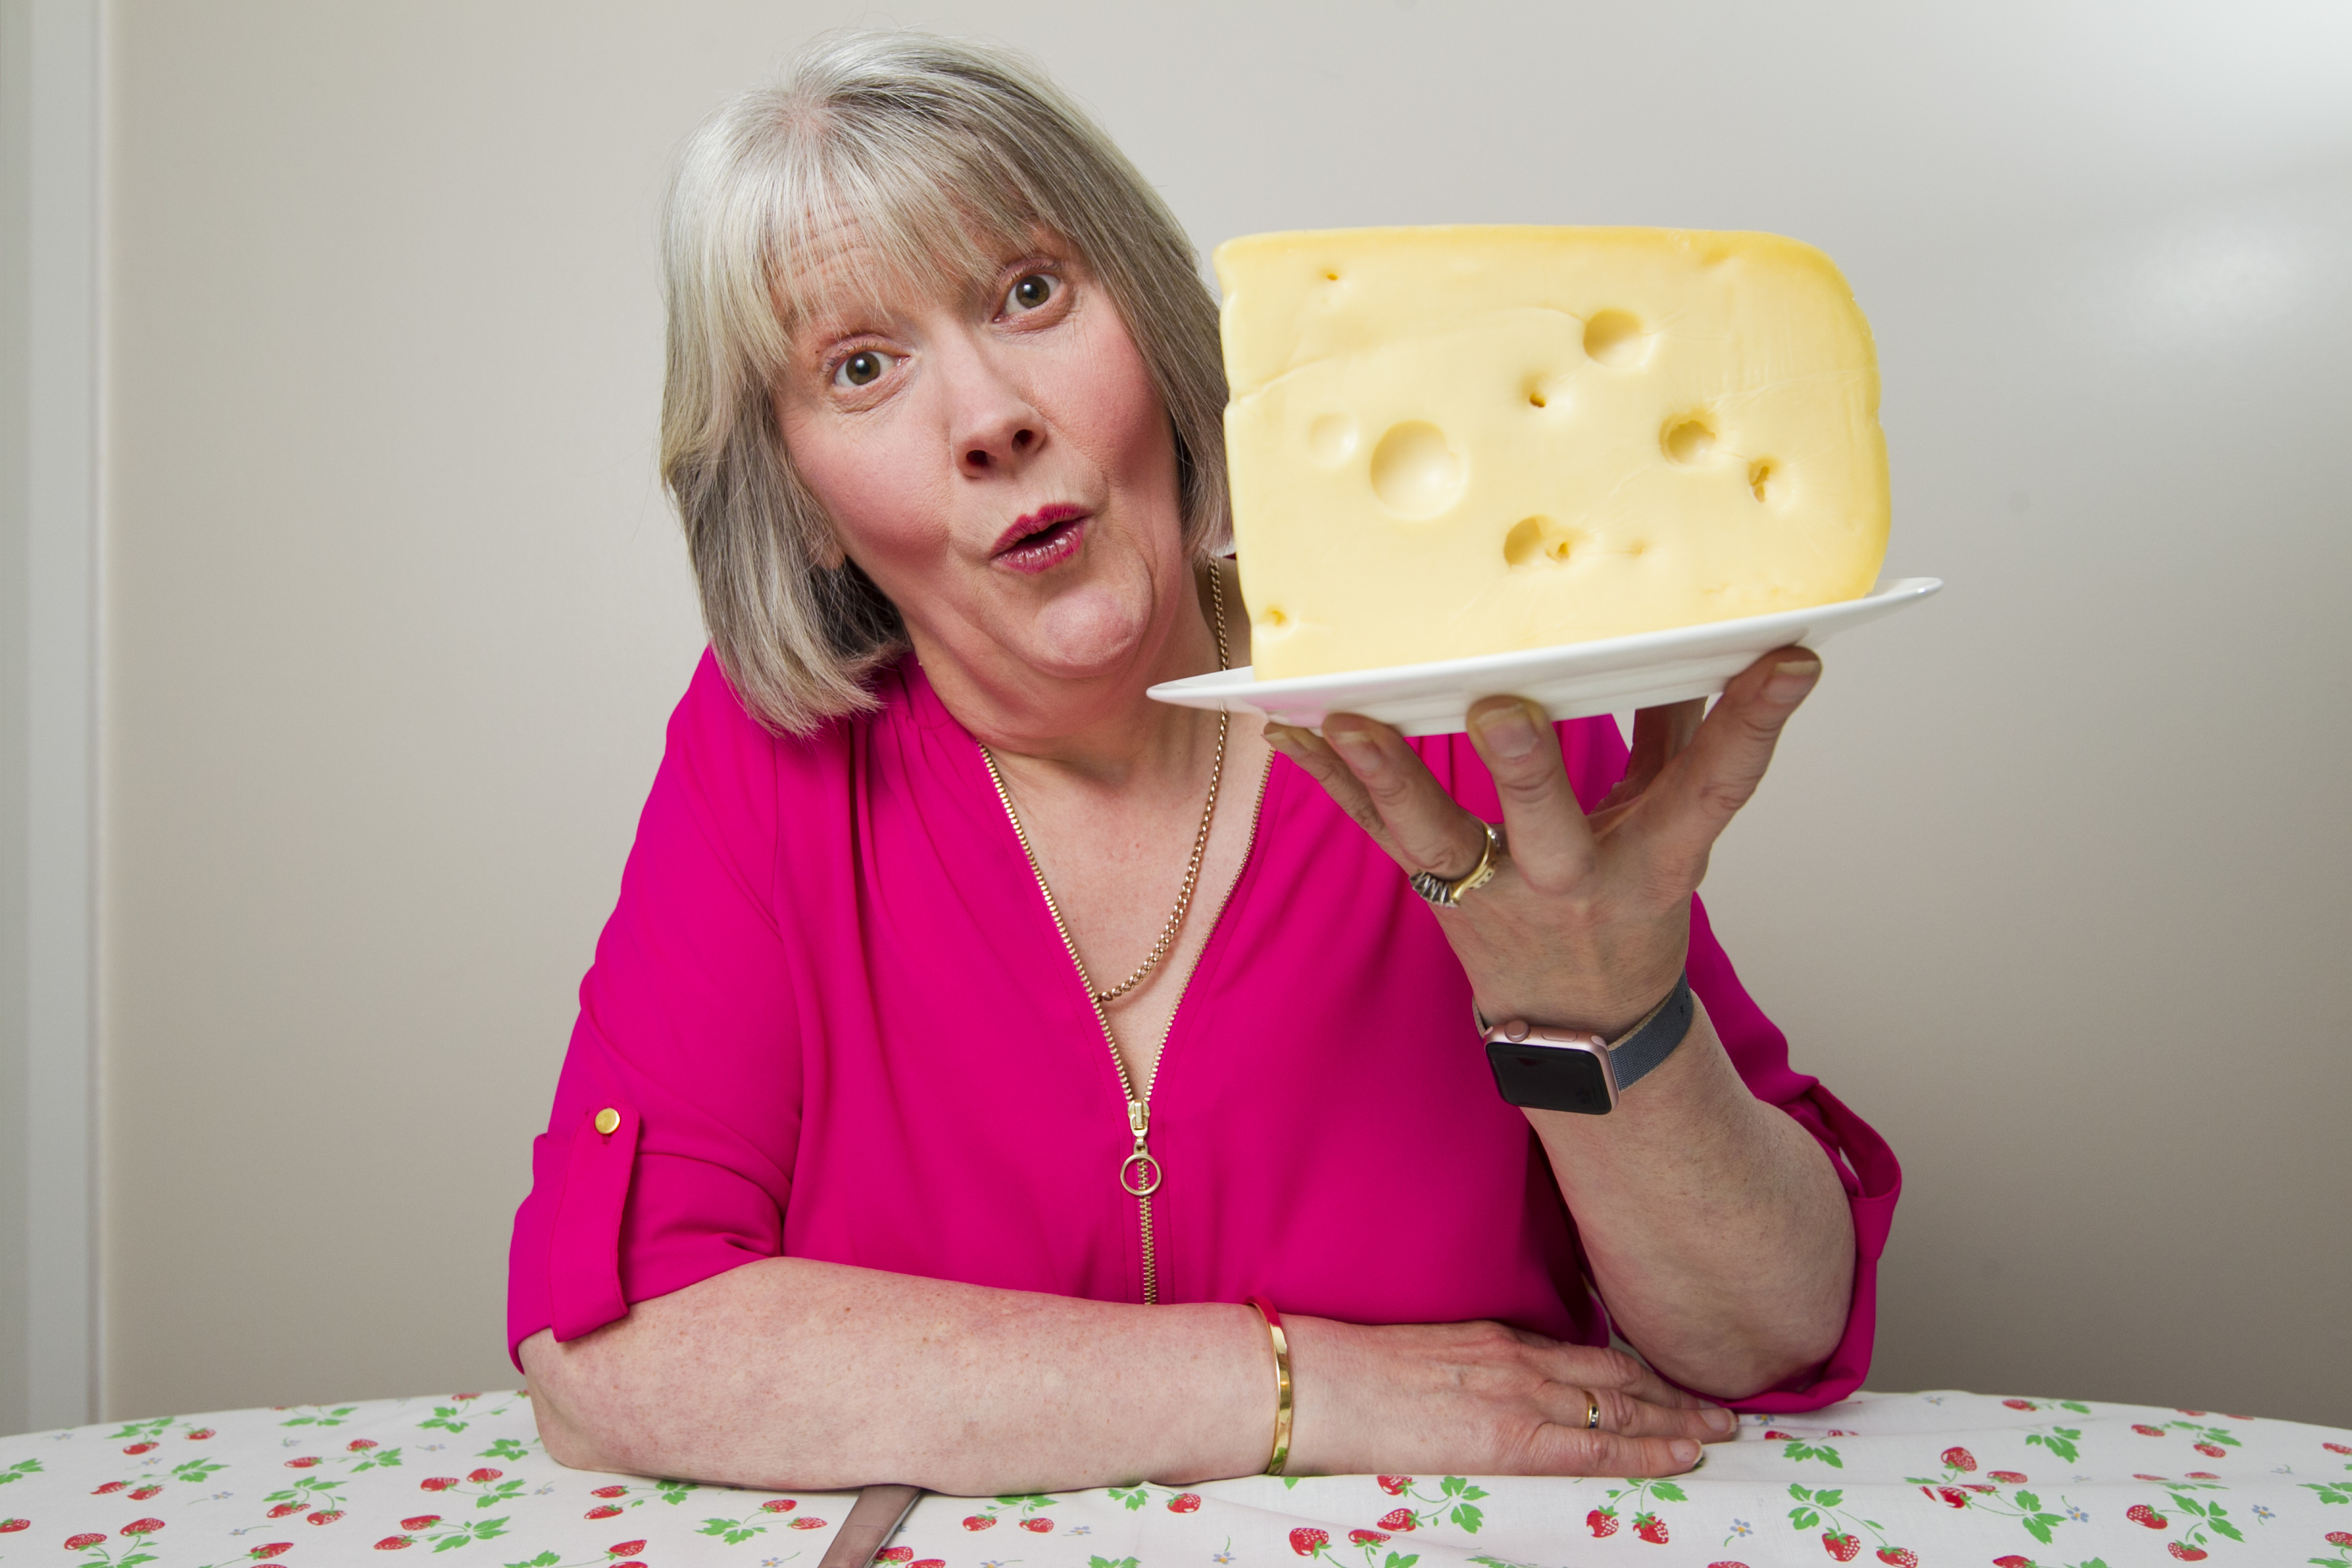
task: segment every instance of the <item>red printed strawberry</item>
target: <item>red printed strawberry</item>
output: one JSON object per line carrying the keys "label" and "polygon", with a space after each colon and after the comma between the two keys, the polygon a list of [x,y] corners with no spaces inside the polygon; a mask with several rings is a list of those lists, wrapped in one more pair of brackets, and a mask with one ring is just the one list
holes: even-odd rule
{"label": "red printed strawberry", "polygon": [[639,1561],[630,1561],[613,1563],[612,1568],[646,1568],[646,1564]]}
{"label": "red printed strawberry", "polygon": [[128,1481],[115,1480],[105,1483],[92,1490],[91,1495],[106,1495],[121,1490],[129,1485]]}
{"label": "red printed strawberry", "polygon": [[2006,1398],[2000,1402],[2005,1406],[2013,1410],[2029,1411],[2038,1408],[2032,1401],[2018,1398]]}
{"label": "red printed strawberry", "polygon": [[1330,1538],[1326,1531],[1307,1527],[1292,1529],[1288,1536],[1289,1544],[1296,1554],[1306,1557],[1317,1556],[1328,1542]]}
{"label": "red printed strawberry", "polygon": [[101,1542],[108,1538],[104,1532],[87,1532],[69,1537],[64,1543],[65,1549],[72,1551],[80,1551]]}
{"label": "red printed strawberry", "polygon": [[161,1484],[149,1484],[131,1490],[128,1495],[131,1499],[137,1500],[145,1500],[158,1495],[163,1489]]}
{"label": "red printed strawberry", "polygon": [[285,1461],[287,1468],[314,1468],[322,1461],[316,1456],[305,1456]]}
{"label": "red printed strawberry", "polygon": [[1780,1430],[1768,1428],[1763,1435],[1767,1440],[1797,1440],[1792,1435]]}
{"label": "red printed strawberry", "polygon": [[352,1452],[363,1452],[380,1446],[375,1440],[362,1437],[352,1439],[347,1445],[347,1450]]}
{"label": "red printed strawberry", "polygon": [[2160,1426],[2135,1422],[2130,1428],[2135,1432],[2143,1436],[2164,1436],[2164,1429]]}
{"label": "red printed strawberry", "polygon": [[1402,1495],[1412,1484],[1413,1478],[1407,1476],[1391,1476],[1385,1475],[1375,1478],[1380,1488],[1391,1496]]}
{"label": "red printed strawberry", "polygon": [[453,1477],[436,1477],[426,1479],[420,1482],[420,1489],[431,1491],[443,1491],[459,1484],[457,1479]]}
{"label": "red printed strawberry", "polygon": [[273,1520],[301,1512],[304,1505],[299,1502],[289,1502],[275,1506],[268,1511],[267,1517]]}
{"label": "red printed strawberry", "polygon": [[1961,1483],[1961,1489],[1970,1492],[1981,1494],[1994,1494],[1999,1489],[1992,1484],[1979,1482],[1977,1483]]}
{"label": "red printed strawberry", "polygon": [[1417,1529],[1418,1520],[1411,1509],[1400,1508],[1390,1512],[1377,1521],[1380,1528],[1395,1532],[1410,1531]]}
{"label": "red printed strawberry", "polygon": [[961,1521],[964,1528],[970,1531],[977,1531],[992,1528],[998,1521],[993,1515],[976,1514],[971,1516],[968,1516]]}
{"label": "red printed strawberry", "polygon": [[810,1530],[825,1528],[827,1521],[821,1518],[804,1515],[789,1521],[788,1527],[796,1530]]}
{"label": "red printed strawberry", "polygon": [[1166,1505],[1168,1510],[1176,1513],[1189,1513],[1196,1511],[1202,1507],[1202,1499],[1197,1494],[1186,1492],[1171,1499]]}
{"label": "red printed strawberry", "polygon": [[771,1498],[761,1504],[762,1510],[780,1513],[793,1511],[797,1506],[796,1500],[786,1498]]}
{"label": "red printed strawberry", "polygon": [[2177,1542],[2168,1542],[2168,1550],[2178,1559],[2187,1562],[2195,1562],[2204,1560],[2210,1554],[2204,1549]]}
{"label": "red printed strawberry", "polygon": [[1644,1512],[1636,1516],[1633,1523],[1636,1536],[1652,1544],[1667,1544],[1668,1531],[1665,1521],[1653,1513]]}
{"label": "red printed strawberry", "polygon": [[1916,1553],[1906,1548],[1892,1547],[1881,1547],[1875,1554],[1881,1562],[1900,1568],[1917,1568],[1918,1559]]}
{"label": "red printed strawberry", "polygon": [[2180,1409],[2178,1413],[2187,1416],[2199,1419],[2206,1418],[2209,1413],[2201,1410],[2195,1410]]}
{"label": "red printed strawberry", "polygon": [[2031,1559],[2019,1554],[2009,1554],[1994,1560],[1992,1568],[2036,1568]]}
{"label": "red printed strawberry", "polygon": [[470,1472],[467,1478],[469,1481],[478,1484],[485,1484],[501,1479],[502,1473],[499,1469],[488,1468],[479,1468]]}
{"label": "red printed strawberry", "polygon": [[2005,1484],[2015,1485],[2027,1483],[2029,1478],[2023,1473],[2011,1470],[1995,1470],[1988,1472],[1989,1479]]}
{"label": "red printed strawberry", "polygon": [[2215,1472],[2190,1471],[2186,1473],[2188,1479],[2212,1481],[2220,1479]]}
{"label": "red printed strawberry", "polygon": [[19,1518],[0,1519],[0,1533],[7,1533],[18,1531],[29,1528],[31,1522],[28,1519]]}
{"label": "red printed strawberry", "polygon": [[2226,1457],[2226,1451],[2222,1447],[2208,1442],[2200,1442],[2192,1446],[2195,1449],[2210,1458],[2218,1458]]}
{"label": "red printed strawberry", "polygon": [[[945,1568],[945,1563],[943,1559],[926,1559],[915,1561],[908,1568]],[[642,1564],[637,1567],[642,1568]]]}
{"label": "red printed strawberry", "polygon": [[436,1515],[421,1515],[409,1517],[401,1521],[401,1528],[405,1531],[417,1531],[425,1530],[440,1521],[443,1516]]}
{"label": "red printed strawberry", "polygon": [[1052,1531],[1055,1527],[1053,1521],[1049,1518],[1036,1517],[1019,1521],[1020,1527],[1038,1533],[1046,1533]]}
{"label": "red printed strawberry", "polygon": [[1707,1568],[1748,1568],[1747,1564],[1740,1563],[1725,1561],[1708,1563]]}
{"label": "red printed strawberry", "polygon": [[1977,1468],[1977,1463],[1973,1456],[1966,1447],[1958,1446],[1945,1449],[1940,1456],[1945,1467],[1963,1473],[1973,1472]]}
{"label": "red printed strawberry", "polygon": [[2146,1482],[2163,1484],[2169,1484],[2163,1477],[2140,1473],[2135,1473],[2135,1479]]}
{"label": "red printed strawberry", "polygon": [[885,1548],[876,1553],[873,1560],[877,1563],[895,1563],[910,1562],[914,1556],[912,1547],[895,1546]]}
{"label": "red printed strawberry", "polygon": [[125,1535],[141,1536],[153,1533],[164,1528],[164,1521],[160,1519],[149,1517],[136,1520],[123,1526],[121,1532]]}
{"label": "red printed strawberry", "polygon": [[2142,1503],[2135,1505],[2126,1510],[2126,1518],[2147,1528],[2160,1530],[2168,1527],[2168,1520],[2149,1505]]}
{"label": "red printed strawberry", "polygon": [[1391,1536],[1376,1530],[1365,1529],[1354,1529],[1348,1533],[1350,1543],[1360,1546],[1376,1545],[1389,1541]]}
{"label": "red printed strawberry", "polygon": [[1948,1506],[1957,1509],[1964,1509],[1969,1506],[1969,1492],[1958,1488],[1947,1486],[1936,1489],[1934,1494]]}
{"label": "red printed strawberry", "polygon": [[2322,1447],[2328,1451],[2342,1455],[2352,1456],[2352,1447],[2332,1441],[2323,1442]]}
{"label": "red printed strawberry", "polygon": [[604,1504],[586,1511],[583,1517],[588,1520],[600,1520],[617,1516],[623,1511],[619,1507],[609,1504]]}
{"label": "red printed strawberry", "polygon": [[202,1440],[210,1438],[217,1435],[214,1429],[206,1427],[191,1430],[184,1435],[188,1440]]}
{"label": "red printed strawberry", "polygon": [[141,1455],[151,1451],[157,1447],[158,1444],[151,1440],[138,1443],[127,1447],[121,1451],[127,1455]]}
{"label": "red printed strawberry", "polygon": [[608,1555],[617,1558],[632,1557],[644,1549],[646,1542],[640,1539],[621,1542],[608,1547]]}
{"label": "red printed strawberry", "polygon": [[291,1549],[293,1543],[289,1542],[268,1543],[250,1549],[247,1555],[257,1560],[267,1560],[274,1558]]}
{"label": "red printed strawberry", "polygon": [[1835,1560],[1842,1563],[1853,1561],[1859,1553],[1862,1543],[1859,1538],[1850,1533],[1825,1532],[1822,1538],[1824,1550]]}
{"label": "red printed strawberry", "polygon": [[1613,1510],[1597,1509],[1587,1513],[1586,1523],[1594,1538],[1606,1538],[1614,1534],[1619,1527],[1619,1520]]}
{"label": "red printed strawberry", "polygon": [[[2352,1545],[2352,1531],[2329,1531],[2325,1538],[2329,1543],[2338,1545]],[[22,1528],[22,1521],[16,1521],[17,1527]]]}
{"label": "red printed strawberry", "polygon": [[395,1535],[387,1537],[374,1543],[373,1550],[380,1551],[394,1551],[404,1549],[414,1544],[413,1538],[405,1536]]}
{"label": "red printed strawberry", "polygon": [[625,1495],[627,1489],[626,1486],[615,1484],[593,1489],[590,1495],[600,1498],[615,1498]]}
{"label": "red printed strawberry", "polygon": [[315,1526],[322,1526],[332,1522],[344,1516],[344,1510],[334,1509],[315,1511],[307,1516],[308,1521]]}

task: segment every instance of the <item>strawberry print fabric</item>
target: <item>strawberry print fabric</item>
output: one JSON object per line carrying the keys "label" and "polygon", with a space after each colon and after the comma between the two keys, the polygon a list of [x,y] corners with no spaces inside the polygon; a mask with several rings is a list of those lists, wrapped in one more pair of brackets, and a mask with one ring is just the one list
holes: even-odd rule
{"label": "strawberry print fabric", "polygon": [[[1181,1489],[1142,1485],[1054,1495],[922,1499],[879,1560],[897,1568],[1544,1568],[1622,1563],[1633,1568],[1755,1568],[1850,1563],[1932,1568],[2170,1568],[2180,1563],[2352,1568],[2352,1432],[2199,1411],[1939,1393],[1863,1395],[1795,1420],[1754,1415],[1693,1474],[1668,1481],[1405,1476],[1235,1479]],[[772,1493],[567,1469],[544,1457],[523,1395],[490,1393],[167,1417],[0,1438],[0,1564],[65,1568],[325,1568],[454,1554],[453,1568],[814,1568],[855,1498],[850,1494]]]}
{"label": "strawberry print fabric", "polygon": [[[545,1327],[570,1340],[656,1298],[754,1259],[784,1254],[996,1287],[1130,1302],[1144,1295],[1139,1202],[1118,1180],[1134,1142],[1111,1055],[973,741],[909,658],[883,676],[877,710],[796,741],[761,731],[707,655],[670,722],[667,748],[592,970],[510,1249],[509,1346]],[[1497,1097],[1473,1024],[1468,984],[1435,921],[1393,862],[1305,773],[1277,756],[1257,803],[1253,780],[1232,783],[1232,809],[1259,809],[1252,850],[1184,991],[1150,1094],[1150,1150],[1164,1176],[1151,1201],[1160,1300],[1173,1302],[1269,1298],[1285,1311],[1371,1323],[1499,1320],[1571,1342],[1607,1342],[1569,1215],[1525,1118]],[[1752,1092],[1794,1117],[1827,1148],[1851,1195],[1861,1262],[1845,1339],[1820,1377],[1745,1402],[1763,1412],[1812,1408],[1858,1388],[1869,1364],[1875,1271],[1900,1180],[1885,1142],[1815,1080],[1790,1068],[1786,1040],[1748,997],[1698,909],[1693,915],[1689,977]],[[1559,725],[1564,757],[1580,798],[1596,803],[1622,775],[1626,752],[1611,721]],[[1493,782],[1463,736],[1415,742],[1439,780],[1481,817],[1500,816]]]}

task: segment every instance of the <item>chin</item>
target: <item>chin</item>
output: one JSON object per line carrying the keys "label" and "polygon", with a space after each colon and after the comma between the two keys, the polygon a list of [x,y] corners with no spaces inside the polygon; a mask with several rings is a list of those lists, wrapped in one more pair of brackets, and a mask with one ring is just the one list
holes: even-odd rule
{"label": "chin", "polygon": [[1039,609],[1026,634],[1014,645],[1026,662],[1045,672],[1065,679],[1084,679],[1115,673],[1131,667],[1151,626],[1147,605],[1105,587],[1089,586],[1058,595]]}

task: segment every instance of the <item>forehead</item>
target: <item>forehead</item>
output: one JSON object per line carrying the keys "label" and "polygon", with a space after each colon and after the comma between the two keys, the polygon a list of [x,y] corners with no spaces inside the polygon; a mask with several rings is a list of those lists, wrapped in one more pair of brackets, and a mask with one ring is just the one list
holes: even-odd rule
{"label": "forehead", "polygon": [[908,305],[966,299],[988,288],[1004,264],[1029,251],[1061,248],[1034,223],[1015,226],[998,216],[952,212],[854,211],[830,202],[816,204],[780,224],[775,237],[774,287],[778,313],[788,333],[797,338],[860,318],[892,315]]}

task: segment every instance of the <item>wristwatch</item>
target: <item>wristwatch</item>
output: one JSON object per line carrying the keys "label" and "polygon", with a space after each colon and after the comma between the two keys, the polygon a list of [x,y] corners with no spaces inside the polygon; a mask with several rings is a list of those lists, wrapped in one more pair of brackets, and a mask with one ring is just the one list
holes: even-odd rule
{"label": "wristwatch", "polygon": [[1605,1114],[1615,1109],[1623,1091],[1666,1059],[1687,1034],[1695,1010],[1686,973],[1654,1009],[1613,1043],[1594,1033],[1554,1031],[1514,1018],[1491,1027],[1473,1005],[1498,1092],[1507,1102],[1522,1107],[1584,1114]]}

